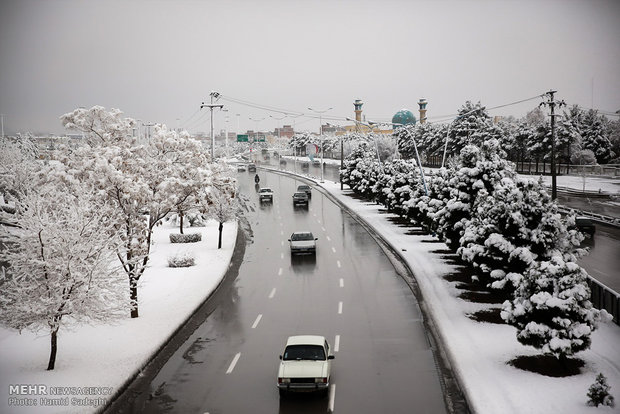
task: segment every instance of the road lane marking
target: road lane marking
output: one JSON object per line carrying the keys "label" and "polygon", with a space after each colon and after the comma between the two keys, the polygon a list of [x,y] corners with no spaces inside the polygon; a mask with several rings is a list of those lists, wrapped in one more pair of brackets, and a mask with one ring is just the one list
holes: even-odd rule
{"label": "road lane marking", "polygon": [[338,314],[342,314],[343,308],[343,303],[344,302],[340,301],[338,307]]}
{"label": "road lane marking", "polygon": [[341,263],[338,259],[337,261],[337,267],[340,268],[341,268]]}
{"label": "road lane marking", "polygon": [[284,253],[281,253],[281,259],[284,259]]}
{"label": "road lane marking", "polygon": [[263,315],[261,314],[259,314],[254,322],[252,326],[252,329],[255,329],[258,325],[260,321],[261,320]]}
{"label": "road lane marking", "polygon": [[322,227],[323,232],[327,231],[326,230],[326,228],[324,227]]}
{"label": "road lane marking", "polygon": [[276,290],[275,286],[271,291],[269,295],[269,299],[271,299],[275,296]]}
{"label": "road lane marking", "polygon": [[341,288],[345,287],[344,286],[344,279],[342,278],[340,278],[339,283]]}
{"label": "road lane marking", "polygon": [[283,237],[284,234],[283,229],[282,231],[281,229],[280,233]]}
{"label": "road lane marking", "polygon": [[334,352],[339,352],[340,340],[340,335],[336,335],[335,337]]}
{"label": "road lane marking", "polygon": [[278,273],[279,276],[282,275],[283,271],[282,267],[281,269],[280,267]]}
{"label": "road lane marking", "polygon": [[333,253],[336,253],[336,250],[333,246],[332,249]]}
{"label": "road lane marking", "polygon": [[328,236],[326,236],[326,239],[329,241],[331,241],[331,238]]}
{"label": "road lane marking", "polygon": [[233,359],[227,371],[226,370],[226,374],[231,374],[234,369],[240,357],[241,353],[237,353]]}
{"label": "road lane marking", "polygon": [[281,241],[281,246],[284,246],[284,241]]}
{"label": "road lane marking", "polygon": [[331,384],[330,388],[330,392],[328,408],[328,412],[329,412],[333,413],[334,411],[335,400],[336,386],[335,384]]}

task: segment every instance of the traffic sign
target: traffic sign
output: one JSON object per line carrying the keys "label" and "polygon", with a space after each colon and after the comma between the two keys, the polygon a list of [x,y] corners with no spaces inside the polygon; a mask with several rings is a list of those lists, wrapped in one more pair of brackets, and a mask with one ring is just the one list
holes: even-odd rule
{"label": "traffic sign", "polygon": [[244,134],[237,134],[237,142],[248,142],[248,135]]}

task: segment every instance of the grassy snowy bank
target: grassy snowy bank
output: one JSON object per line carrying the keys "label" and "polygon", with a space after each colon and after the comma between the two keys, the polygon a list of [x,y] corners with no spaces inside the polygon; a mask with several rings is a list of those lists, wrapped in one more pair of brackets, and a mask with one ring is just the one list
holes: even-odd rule
{"label": "grassy snowy bank", "polygon": [[[178,232],[178,227],[165,223],[155,229],[149,267],[141,279],[139,291],[140,317],[136,319],[125,318],[112,325],[80,326],[71,331],[63,326],[59,332],[57,362],[54,371],[45,371],[50,349],[49,335],[24,332],[20,333],[0,328],[0,413],[76,413],[95,412],[132,376],[149,360],[151,356],[216,288],[228,268],[235,245],[237,229],[237,223],[225,223],[223,231],[223,246],[218,251],[218,223],[211,221],[205,227],[185,228],[185,233],[202,232],[202,242],[172,245],[169,240],[169,234]],[[168,268],[168,257],[192,254],[197,265],[184,268]],[[13,385],[43,385],[48,395],[19,394]],[[51,395],[51,387],[80,387],[80,389],[68,389],[64,395]]]}

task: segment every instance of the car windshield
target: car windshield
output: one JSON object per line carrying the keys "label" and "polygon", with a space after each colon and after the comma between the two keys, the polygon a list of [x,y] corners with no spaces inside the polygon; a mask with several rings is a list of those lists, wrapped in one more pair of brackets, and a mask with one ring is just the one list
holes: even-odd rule
{"label": "car windshield", "polygon": [[324,349],[321,345],[291,345],[286,347],[283,357],[283,360],[287,361],[292,360],[326,360]]}
{"label": "car windshield", "polygon": [[302,186],[298,186],[298,190],[305,190],[309,189],[309,186],[305,185],[300,185]]}
{"label": "car windshield", "polygon": [[291,237],[291,240],[294,241],[303,241],[312,240],[314,239],[313,234],[308,232],[309,233],[293,233]]}
{"label": "car windshield", "polygon": [[293,195],[295,196],[293,197],[302,198],[306,197],[306,194],[305,193],[297,192]]}
{"label": "car windshield", "polygon": [[259,191],[262,193],[269,192],[271,192],[271,189],[267,188],[263,188]]}

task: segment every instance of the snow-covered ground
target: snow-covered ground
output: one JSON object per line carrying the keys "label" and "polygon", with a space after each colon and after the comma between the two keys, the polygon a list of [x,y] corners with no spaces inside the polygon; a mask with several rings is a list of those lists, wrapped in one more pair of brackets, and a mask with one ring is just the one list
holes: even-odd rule
{"label": "snow-covered ground", "polygon": [[[113,326],[81,326],[74,332],[60,331],[58,360],[55,371],[45,372],[49,350],[49,335],[37,336],[27,333],[20,334],[0,329],[0,412],[20,413],[93,412],[95,407],[75,406],[23,408],[8,405],[9,398],[34,398],[30,396],[8,395],[10,385],[19,384],[72,387],[109,387],[100,390],[115,392],[148,358],[217,285],[225,272],[232,255],[237,227],[230,224],[224,226],[224,249],[216,250],[217,225],[213,223],[207,227],[189,230],[203,232],[203,242],[191,245],[171,245],[168,241],[168,234],[177,230],[166,225],[156,228],[151,266],[142,278],[140,318],[124,320]],[[602,325],[594,334],[592,348],[578,355],[587,363],[580,375],[566,378],[552,378],[519,370],[505,363],[517,356],[538,354],[535,350],[521,346],[516,340],[515,329],[509,326],[474,322],[465,315],[489,306],[467,302],[457,297],[458,291],[442,277],[454,268],[430,250],[446,248],[442,245],[421,242],[431,236],[404,235],[406,230],[390,223],[376,204],[360,201],[348,196],[349,190],[341,191],[338,183],[325,182],[322,186],[372,226],[401,253],[413,271],[473,411],[480,414],[513,413],[557,413],[570,414],[619,412],[620,404],[614,409],[608,407],[596,408],[586,406],[586,394],[597,373],[602,372],[607,378],[616,400],[620,400],[620,327],[612,323]],[[166,264],[167,257],[186,250],[194,251],[197,265],[187,269],[169,269]],[[72,397],[84,399],[85,395],[69,395],[69,404]],[[94,400],[108,396],[87,396]]]}
{"label": "snow-covered ground", "polygon": [[[235,245],[237,230],[237,223],[224,224],[222,249],[217,250],[218,234],[218,223],[212,221],[205,227],[184,228],[185,233],[202,233],[202,242],[183,244],[170,244],[169,237],[170,232],[178,232],[178,227],[166,223],[155,229],[150,266],[143,275],[138,292],[140,304],[140,317],[135,319],[124,319],[113,325],[81,326],[71,331],[61,327],[58,336],[58,351],[56,367],[53,371],[46,371],[50,348],[50,335],[43,332],[38,335],[25,331],[21,334],[0,328],[0,413],[77,413],[94,412],[131,377],[139,370],[176,329],[185,321],[219,284],[229,265]],[[193,254],[197,265],[187,268],[168,268],[167,257],[181,255],[185,253]],[[47,386],[47,395],[18,395],[9,386],[18,384]],[[67,395],[50,395],[51,387],[99,387],[95,389],[70,390]],[[41,399],[67,398],[59,401],[60,406],[41,406]],[[37,401],[37,406],[19,406]],[[94,391],[102,393],[93,395],[85,394]]]}

